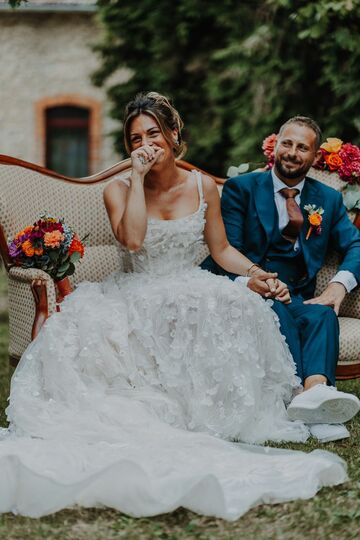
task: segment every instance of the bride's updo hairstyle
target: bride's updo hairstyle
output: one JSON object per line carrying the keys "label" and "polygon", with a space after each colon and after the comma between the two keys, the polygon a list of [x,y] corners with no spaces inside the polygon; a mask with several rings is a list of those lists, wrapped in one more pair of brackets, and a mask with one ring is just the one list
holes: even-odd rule
{"label": "bride's updo hairstyle", "polygon": [[[186,143],[182,140],[181,131],[183,127],[183,123],[177,110],[172,105],[168,98],[156,92],[138,93],[134,99],[126,105],[123,125],[125,146],[129,155],[131,151],[130,129],[132,120],[139,115],[144,114],[151,116],[155,119],[165,139],[173,149],[175,157],[179,158],[183,156],[186,150]],[[173,131],[175,128],[178,134],[177,140],[174,140]]]}

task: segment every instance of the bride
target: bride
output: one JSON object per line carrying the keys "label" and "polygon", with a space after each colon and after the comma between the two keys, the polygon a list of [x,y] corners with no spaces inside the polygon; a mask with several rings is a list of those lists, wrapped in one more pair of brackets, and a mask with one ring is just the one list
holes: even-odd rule
{"label": "bride", "polygon": [[250,276],[260,293],[289,302],[289,291],[275,276],[264,272],[228,244],[221,219],[218,192],[211,179],[195,171],[189,172],[177,168],[175,158],[182,154],[181,118],[166,98],[154,92],[137,96],[126,108],[124,127],[126,144],[133,163],[129,179],[116,179],[105,189],[104,199],[115,237],[119,242],[119,270],[102,283],[83,283],[63,302],[62,311],[49,318],[38,336],[26,350],[13,377],[7,414],[11,426],[0,434],[0,511],[36,517],[74,506],[109,506],[134,516],[150,516],[183,506],[197,512],[233,520],[257,504],[312,497],[321,487],[346,481],[345,465],[336,455],[319,451],[309,453],[271,449],[243,443],[263,443],[267,440],[305,441],[309,433],[301,422],[290,422],[284,405],[299,385],[289,351],[267,302],[244,286],[197,268],[195,261],[199,249],[205,240],[214,259],[228,271]]}

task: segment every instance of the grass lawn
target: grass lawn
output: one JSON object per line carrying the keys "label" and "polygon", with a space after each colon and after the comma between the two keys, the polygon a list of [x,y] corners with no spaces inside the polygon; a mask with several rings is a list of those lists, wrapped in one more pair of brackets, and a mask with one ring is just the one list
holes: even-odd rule
{"label": "grass lawn", "polygon": [[[73,540],[107,540],[114,539],[137,540],[159,539],[166,540],[186,540],[191,539],[206,540],[217,539],[238,540],[301,539],[347,540],[360,538],[360,415],[347,425],[351,432],[351,438],[342,442],[320,445],[312,440],[306,444],[285,444],[281,447],[309,451],[320,448],[335,452],[348,462],[350,481],[338,487],[323,489],[317,496],[310,500],[274,505],[263,505],[252,510],[236,522],[232,523],[217,519],[203,517],[181,509],[172,513],[151,518],[133,519],[111,509],[81,509],[65,510],[54,515],[38,519],[25,518],[8,514],[0,516],[0,540],[36,540],[40,539]],[[7,315],[4,309],[0,313],[0,425],[6,426],[4,411],[8,394],[10,373],[7,360]],[[339,389],[352,392],[360,396],[360,379],[339,384]],[[6,287],[3,272],[0,268],[0,295],[6,295]]]}

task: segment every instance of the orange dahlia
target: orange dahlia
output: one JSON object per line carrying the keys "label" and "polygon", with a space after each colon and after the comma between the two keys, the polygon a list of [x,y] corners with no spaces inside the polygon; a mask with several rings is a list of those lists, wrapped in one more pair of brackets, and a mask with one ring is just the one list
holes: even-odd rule
{"label": "orange dahlia", "polygon": [[44,236],[44,244],[46,247],[53,248],[58,248],[65,237],[64,236],[59,230],[55,230],[51,232],[46,232]]}
{"label": "orange dahlia", "polygon": [[76,252],[80,253],[80,256],[83,257],[84,253],[84,246],[78,237],[74,236],[74,237],[69,248],[69,255],[71,256],[72,253]]}
{"label": "orange dahlia", "polygon": [[32,257],[34,254],[34,247],[31,241],[30,240],[26,240],[21,246],[23,251],[27,257]]}

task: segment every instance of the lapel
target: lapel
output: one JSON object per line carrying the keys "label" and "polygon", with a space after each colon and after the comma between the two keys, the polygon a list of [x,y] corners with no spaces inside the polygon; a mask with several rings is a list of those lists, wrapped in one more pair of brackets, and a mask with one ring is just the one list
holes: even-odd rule
{"label": "lapel", "polygon": [[263,173],[259,174],[256,180],[255,197],[255,202],[258,218],[265,232],[268,245],[273,231],[275,216],[275,210],[274,191],[271,171]]}
{"label": "lapel", "polygon": [[[300,242],[304,258],[308,269],[312,268],[314,259],[319,255],[318,250],[318,244],[311,241],[311,237],[306,241],[306,236],[309,228],[308,213],[304,210],[304,206],[310,204],[315,204],[316,206],[325,208],[323,198],[320,191],[315,183],[314,184],[310,178],[306,178],[304,187],[301,194],[300,203],[300,207],[305,220],[300,232]],[[316,248],[314,252],[314,248]]]}

